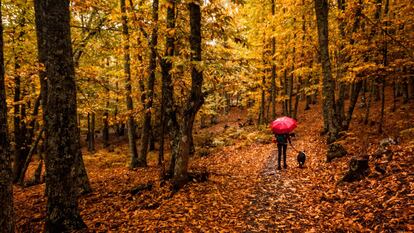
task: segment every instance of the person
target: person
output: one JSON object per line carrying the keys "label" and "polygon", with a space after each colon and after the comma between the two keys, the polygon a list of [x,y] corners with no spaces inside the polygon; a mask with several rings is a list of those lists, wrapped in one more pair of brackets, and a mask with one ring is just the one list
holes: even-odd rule
{"label": "person", "polygon": [[283,162],[284,164],[283,166],[286,170],[287,166],[286,159],[287,147],[287,143],[291,144],[291,138],[290,134],[275,134],[275,140],[277,144],[278,152],[278,170],[281,170],[281,158],[283,154]]}

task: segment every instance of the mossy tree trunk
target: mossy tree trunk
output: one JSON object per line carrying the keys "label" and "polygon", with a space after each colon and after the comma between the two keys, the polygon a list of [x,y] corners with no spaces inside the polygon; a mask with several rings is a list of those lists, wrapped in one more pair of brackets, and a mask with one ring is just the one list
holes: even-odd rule
{"label": "mossy tree trunk", "polygon": [[60,232],[71,231],[86,228],[78,209],[77,198],[78,194],[76,190],[77,174],[76,162],[81,158],[80,143],[80,134],[77,125],[77,110],[75,76],[70,31],[70,13],[68,0],[55,0],[47,1],[35,0],[36,28],[38,39],[42,44],[39,48],[39,53],[44,55],[45,74],[47,78],[47,90],[45,114],[46,151],[47,155],[45,160],[46,166],[46,192],[48,197],[47,206],[47,215],[45,225],[45,232]]}

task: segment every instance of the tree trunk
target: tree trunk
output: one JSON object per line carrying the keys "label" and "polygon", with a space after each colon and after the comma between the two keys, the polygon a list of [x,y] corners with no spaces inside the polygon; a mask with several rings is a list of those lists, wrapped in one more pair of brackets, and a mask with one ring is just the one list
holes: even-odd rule
{"label": "tree trunk", "polygon": [[[128,111],[133,111],[132,88],[131,80],[130,57],[129,34],[128,21],[126,9],[125,0],[120,0],[120,4],[122,16],[122,31],[123,39],[124,47],[123,45],[124,59],[124,73],[125,77],[126,101]],[[131,112],[130,112],[127,120],[128,124],[128,131],[129,151],[131,159],[130,168],[134,168],[138,166],[138,154],[136,144],[135,121]]]}
{"label": "tree trunk", "polygon": [[[190,152],[190,142],[189,138],[192,137],[192,129],[195,117],[198,111],[201,107],[204,101],[204,94],[202,93],[203,73],[197,69],[193,64],[191,78],[192,76],[192,82],[190,94],[188,100],[184,113],[183,121],[180,127],[180,134],[178,148],[175,148],[178,152],[174,169],[174,177],[173,179],[174,189],[177,190],[183,186],[188,180],[188,163]],[[190,38],[190,45],[192,53],[191,61],[196,62],[201,61],[201,54],[202,48],[201,39],[201,13],[200,6],[193,2],[188,4],[188,6],[190,13],[190,27],[191,31]]]}
{"label": "tree trunk", "polygon": [[[294,84],[294,76],[293,72],[295,69],[295,60],[296,50],[296,46],[295,42],[293,47],[292,54],[292,59],[291,70],[291,74],[289,77],[289,99],[288,101],[289,105],[288,110],[289,108],[289,116],[292,117],[293,117],[293,105],[292,107]],[[295,31],[295,28],[296,18],[293,18],[293,28]],[[296,33],[294,33],[294,35],[293,40],[296,41]]]}
{"label": "tree trunk", "polygon": [[[289,76],[288,95],[288,101],[287,99],[288,107],[288,116],[292,117],[293,110],[292,108],[293,92],[293,80],[294,78],[293,73]],[[292,71],[294,70],[294,66],[292,63]]]}
{"label": "tree trunk", "polygon": [[[90,120],[90,132],[89,139],[89,148],[88,148],[90,152],[95,152],[95,114],[96,113],[92,112]],[[88,115],[89,117],[89,112]]]}
{"label": "tree trunk", "polygon": [[[274,36],[272,36],[271,46],[272,46],[272,61],[271,76],[271,94],[272,114],[272,119],[275,119],[276,115],[276,63],[275,58],[274,58],[276,50],[276,40]],[[275,0],[272,0],[271,3],[271,11],[273,18],[275,15]]]}
{"label": "tree trunk", "polygon": [[287,71],[285,68],[284,73],[284,80],[283,84],[284,82],[283,88],[284,86],[284,97],[285,97],[283,101],[283,115],[287,116],[289,115],[288,106],[288,100],[287,102],[286,98],[288,95],[288,84],[287,75]]}
{"label": "tree trunk", "polygon": [[142,167],[147,166],[147,157],[149,142],[151,126],[151,111],[153,103],[156,65],[157,65],[156,60],[157,53],[156,49],[158,38],[158,14],[159,0],[152,0],[152,15],[153,25],[150,44],[150,52],[149,71],[149,75],[147,85],[147,91],[145,103],[144,120],[142,130],[141,145],[141,149],[139,154],[137,166]]}
{"label": "tree trunk", "polygon": [[300,93],[302,82],[302,81],[301,77],[298,77],[297,92],[295,98],[295,102],[293,111],[292,116],[292,118],[297,119],[298,111],[299,102],[300,98]]}
{"label": "tree trunk", "polygon": [[366,109],[364,119],[364,124],[368,124],[369,123],[369,119],[370,109],[374,93],[374,81],[371,81],[370,89],[368,99],[368,101],[366,105]]}
{"label": "tree trunk", "polygon": [[91,152],[93,151],[92,147],[93,149],[92,138],[94,137],[92,131],[92,124],[91,115],[88,111],[87,118],[87,129],[88,127],[87,136],[88,151]]}
{"label": "tree trunk", "polygon": [[103,124],[104,126],[102,131],[103,140],[103,144],[104,148],[107,148],[109,145],[109,112],[108,110],[109,106],[109,102],[106,103],[106,108],[103,115]]}
{"label": "tree trunk", "polygon": [[264,122],[265,124],[268,120],[269,115],[270,117],[270,113],[271,99],[271,90],[270,93],[269,93],[267,101],[269,104],[266,105],[265,117],[266,115],[265,122]]}
{"label": "tree trunk", "polygon": [[13,233],[15,229],[14,228],[13,192],[12,179],[12,170],[10,161],[9,144],[8,137],[7,114],[7,110],[5,86],[4,54],[2,16],[1,9],[2,3],[0,0],[0,226],[1,232],[8,233]]}
{"label": "tree trunk", "polygon": [[86,227],[80,215],[77,204],[76,179],[76,160],[81,158],[79,131],[76,120],[77,112],[75,74],[70,34],[70,20],[69,1],[65,0],[57,0],[45,1],[35,0],[36,30],[39,41],[44,44],[39,47],[39,53],[45,55],[45,72],[47,79],[48,86],[47,101],[45,111],[46,119],[45,126],[47,155],[46,160],[46,190],[48,198],[47,205],[47,215],[45,223],[45,232],[61,232],[78,230]]}
{"label": "tree trunk", "polygon": [[342,126],[342,130],[348,130],[349,128],[350,123],[352,119],[353,112],[356,104],[357,103],[359,94],[362,87],[362,81],[360,80],[358,80],[353,86],[351,94],[351,97],[348,109],[348,112],[345,119],[344,118],[344,122]]}
{"label": "tree trunk", "polygon": [[231,106],[231,99],[227,91],[223,91],[223,95],[225,100],[224,113],[224,115],[226,115],[230,112]]}
{"label": "tree trunk", "polygon": [[[340,125],[344,125],[345,117],[345,100],[347,88],[347,84],[343,81],[339,81],[339,89],[338,98],[336,102],[336,108],[337,116],[337,120]],[[338,74],[338,78],[342,77],[342,74]]]}
{"label": "tree trunk", "polygon": [[[161,61],[162,77],[162,105],[164,105],[165,111],[163,115],[163,120],[164,124],[163,129],[168,128],[168,132],[173,143],[173,149],[175,144],[176,145],[178,129],[178,124],[174,107],[174,95],[172,77],[170,71],[172,68],[172,63],[170,59],[174,56],[174,45],[175,37],[174,33],[166,33],[166,43],[164,56]],[[168,0],[167,11],[167,28],[170,32],[174,32],[175,24],[175,12],[176,4],[175,0]],[[161,175],[162,179],[173,177],[172,176],[174,170],[175,162],[175,153],[172,152],[171,155],[170,165],[166,172],[164,163],[161,167]],[[162,153],[160,147],[160,159],[163,159],[163,152],[164,150],[162,146]],[[163,141],[164,136],[163,132],[161,136]],[[164,143],[161,144],[163,147]]]}
{"label": "tree trunk", "polygon": [[[386,84],[385,77],[382,77],[381,80],[381,115],[380,119],[378,132],[381,133],[383,132],[384,118],[385,98],[385,88]],[[387,41],[384,42],[383,51],[383,63],[384,67],[387,67],[388,65],[388,45]],[[386,0],[384,11],[384,16],[385,14],[388,19],[389,13],[389,0]],[[388,21],[386,21],[385,23],[385,27],[386,29],[388,25]]]}
{"label": "tree trunk", "polygon": [[392,112],[395,112],[396,108],[397,96],[397,86],[394,80],[392,83],[393,97],[393,101]]}
{"label": "tree trunk", "polygon": [[149,143],[148,147],[149,151],[153,151],[155,150],[155,146],[156,140],[154,134],[156,133],[153,125],[151,125],[150,130],[149,141],[148,145]]}
{"label": "tree trunk", "polygon": [[403,100],[403,104],[404,104],[408,103],[409,97],[409,85],[408,81],[404,80],[402,83]]}
{"label": "tree trunk", "polygon": [[95,114],[96,113],[92,112],[91,123],[91,143],[92,147],[91,148],[94,153],[95,149]]}
{"label": "tree trunk", "polygon": [[[118,114],[118,109],[119,101],[118,94],[116,97],[115,104],[114,115],[114,119],[116,123],[115,128],[116,134],[118,138],[122,136],[124,136],[124,127],[123,129],[121,125],[124,123],[118,122],[117,118]],[[115,89],[118,93],[119,89],[119,86],[118,81],[116,81],[115,88]]]}
{"label": "tree trunk", "polygon": [[[302,91],[305,98],[305,106],[304,110],[309,110],[311,101],[310,97],[307,90],[306,92],[306,89],[310,90],[309,89],[309,83],[310,75],[309,75],[304,79],[304,83],[303,83],[305,88]],[[303,34],[302,39],[302,53],[301,55],[304,60],[305,58],[305,47],[307,30],[306,25],[306,17],[305,12],[303,12],[302,17],[302,30]],[[312,60],[309,65],[310,69],[311,68],[313,64]],[[302,0],[302,5],[305,5],[305,0]]]}
{"label": "tree trunk", "polygon": [[331,71],[331,64],[330,62],[328,44],[329,44],[328,31],[328,0],[315,0],[315,8],[317,20],[318,34],[319,47],[321,59],[322,66],[323,82],[323,105],[324,117],[328,124],[328,143],[335,141],[337,137],[338,131],[335,113],[335,106],[334,83]]}
{"label": "tree trunk", "polygon": [[262,81],[261,96],[260,113],[259,111],[258,125],[262,125],[264,122],[265,106],[265,76],[263,73]]}
{"label": "tree trunk", "polygon": [[409,87],[410,85],[409,92],[409,97],[410,99],[414,99],[414,77],[411,77],[409,80]]}
{"label": "tree trunk", "polygon": [[[345,63],[345,57],[342,52],[344,48],[344,43],[340,41],[340,44],[337,57],[336,68],[337,68],[336,77],[337,83],[339,83],[339,91],[338,100],[336,101],[337,121],[342,125],[345,119],[344,112],[345,102],[347,87],[347,83],[343,80],[342,80],[344,76],[345,70],[343,66],[343,63]],[[339,19],[339,29],[341,41],[344,41],[346,36],[345,33],[345,20],[343,19]],[[345,13],[345,1],[343,0],[338,0],[337,2],[338,6],[338,10],[343,14]]]}

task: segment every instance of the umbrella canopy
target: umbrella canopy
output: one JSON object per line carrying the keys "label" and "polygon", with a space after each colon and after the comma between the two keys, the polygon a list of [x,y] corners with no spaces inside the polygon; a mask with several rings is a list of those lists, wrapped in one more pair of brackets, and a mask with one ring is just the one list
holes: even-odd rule
{"label": "umbrella canopy", "polygon": [[292,118],[284,116],[285,117],[282,117],[278,118],[272,122],[270,126],[273,132],[277,134],[284,134],[292,132],[297,126],[297,121]]}

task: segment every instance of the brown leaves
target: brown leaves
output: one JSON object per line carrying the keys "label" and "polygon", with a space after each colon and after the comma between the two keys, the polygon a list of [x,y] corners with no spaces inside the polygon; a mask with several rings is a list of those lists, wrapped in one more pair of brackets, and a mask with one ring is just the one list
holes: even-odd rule
{"label": "brown leaves", "polygon": [[[195,182],[190,183],[173,196],[168,186],[159,187],[158,180],[159,169],[155,166],[156,156],[149,158],[150,166],[132,171],[127,168],[127,144],[116,145],[117,153],[100,150],[92,156],[86,153],[85,161],[93,190],[92,194],[80,197],[79,204],[82,216],[91,232],[137,232],[141,231],[222,232],[283,232],[328,232],[413,231],[412,217],[414,212],[411,207],[414,194],[414,179],[412,175],[413,156],[406,144],[388,146],[393,158],[381,155],[377,158],[371,157],[370,166],[374,166],[373,159],[385,169],[384,175],[372,169],[371,175],[361,181],[336,185],[348,168],[348,162],[351,156],[346,156],[329,163],[325,163],[326,147],[324,138],[318,136],[322,121],[315,121],[320,115],[320,110],[305,112],[296,131],[297,135],[293,142],[296,149],[306,151],[307,157],[304,169],[297,168],[296,153],[288,146],[288,169],[280,171],[276,170],[277,164],[276,148],[274,144],[260,144],[253,141],[246,143],[247,138],[237,140],[230,146],[226,146],[208,156],[192,158],[190,170],[209,172],[209,181],[201,183]],[[18,230],[24,231],[29,228],[37,233],[42,230],[45,211],[44,185],[23,189],[15,188],[15,201]],[[359,153],[361,139],[366,135],[364,131],[350,134],[354,139],[346,145],[353,156]],[[154,182],[153,190],[144,190],[131,195],[131,188]],[[374,153],[375,149],[368,148],[368,153]]]}

